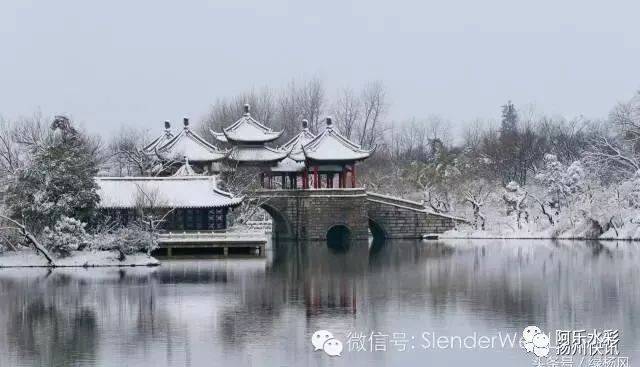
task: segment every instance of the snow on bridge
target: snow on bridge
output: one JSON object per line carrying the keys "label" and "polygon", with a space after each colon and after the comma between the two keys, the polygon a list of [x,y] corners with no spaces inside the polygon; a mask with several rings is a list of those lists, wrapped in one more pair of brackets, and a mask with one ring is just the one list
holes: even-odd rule
{"label": "snow on bridge", "polygon": [[272,216],[274,224],[274,234],[281,239],[316,240],[326,240],[328,231],[334,226],[344,226],[349,229],[352,239],[369,239],[369,228],[374,237],[395,238],[421,238],[425,235],[439,233],[454,228],[456,222],[462,219],[430,212],[421,203],[369,192],[362,188],[344,189],[325,189],[307,190],[260,190],[256,196],[260,206]]}

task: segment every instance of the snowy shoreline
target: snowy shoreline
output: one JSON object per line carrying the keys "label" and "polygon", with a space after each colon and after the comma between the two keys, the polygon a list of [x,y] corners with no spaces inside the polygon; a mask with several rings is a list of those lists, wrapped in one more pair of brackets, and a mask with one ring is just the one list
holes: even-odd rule
{"label": "snowy shoreline", "polygon": [[502,236],[504,237],[492,236],[439,236],[438,239],[475,239],[479,240],[484,239],[511,240],[561,240],[584,241],[605,241],[609,242],[614,241],[618,241],[635,242],[640,241],[640,239],[636,238],[596,238],[574,237],[539,237],[535,236],[531,237],[524,237],[520,236],[516,237]]}
{"label": "snowy shoreline", "polygon": [[591,241],[626,241],[631,242],[640,241],[640,237],[635,233],[626,233],[617,236],[610,231],[608,231],[597,237],[569,235],[552,235],[549,233],[540,232],[527,234],[523,232],[510,234],[498,234],[487,231],[472,231],[468,232],[457,230],[451,230],[438,235],[438,239],[511,239],[534,240],[568,240]]}
{"label": "snowy shoreline", "polygon": [[37,254],[31,250],[22,250],[15,252],[8,252],[0,255],[0,269],[5,268],[71,268],[75,267],[80,268],[98,267],[102,268],[107,267],[144,267],[159,266],[160,262],[156,259],[150,256],[144,254],[128,255],[124,261],[118,260],[118,253],[114,251],[76,251],[70,256],[66,258],[55,259],[55,265],[48,264],[45,258]]}

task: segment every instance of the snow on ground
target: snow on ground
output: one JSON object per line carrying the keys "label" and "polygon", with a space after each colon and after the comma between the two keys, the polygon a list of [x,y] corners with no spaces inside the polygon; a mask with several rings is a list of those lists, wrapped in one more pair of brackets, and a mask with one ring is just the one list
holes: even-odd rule
{"label": "snow on ground", "polygon": [[529,228],[523,228],[519,230],[515,230],[511,228],[499,230],[476,230],[468,226],[460,226],[459,228],[447,231],[439,235],[439,238],[446,239],[569,239],[604,240],[640,240],[640,225],[636,224],[626,224],[616,230],[611,229],[598,236],[592,236],[587,226],[583,223],[577,223],[575,227],[561,228],[563,227],[549,227],[541,229]]}
{"label": "snow on ground", "polygon": [[[102,251],[78,251],[73,253],[71,257],[55,259],[56,267],[104,267],[141,266],[155,266],[159,265],[159,261],[152,257],[142,254],[130,255],[123,261],[118,261],[118,252]],[[5,267],[47,267],[48,265],[45,258],[31,250],[23,250],[15,252],[6,252],[0,256],[0,268]]]}

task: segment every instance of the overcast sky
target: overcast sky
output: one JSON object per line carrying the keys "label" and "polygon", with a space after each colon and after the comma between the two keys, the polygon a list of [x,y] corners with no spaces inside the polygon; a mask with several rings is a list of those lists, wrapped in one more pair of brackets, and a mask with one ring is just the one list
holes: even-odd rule
{"label": "overcast sky", "polygon": [[179,121],[184,114],[198,121],[215,99],[265,85],[279,87],[291,80],[320,76],[330,91],[349,85],[357,87],[370,80],[382,80],[387,87],[391,107],[388,117],[395,120],[439,114],[459,125],[477,118],[498,118],[500,105],[510,98],[518,105],[532,104],[545,113],[572,116],[604,117],[616,102],[630,98],[640,86],[640,1],[539,0],[535,1],[467,0],[415,1],[300,1],[237,0],[229,1],[163,1],[157,0],[57,1],[0,0],[0,115],[9,120],[39,110],[46,115],[67,113],[96,133],[110,133],[123,124],[159,128],[165,119]]}

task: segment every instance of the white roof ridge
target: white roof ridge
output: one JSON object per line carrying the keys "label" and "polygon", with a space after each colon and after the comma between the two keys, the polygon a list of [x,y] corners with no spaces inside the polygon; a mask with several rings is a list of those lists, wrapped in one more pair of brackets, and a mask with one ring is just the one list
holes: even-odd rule
{"label": "white roof ridge", "polygon": [[216,180],[215,176],[196,175],[198,176],[96,176],[95,179],[100,180],[125,181],[139,181],[146,180],[151,181],[156,180],[160,181],[161,180]]}

